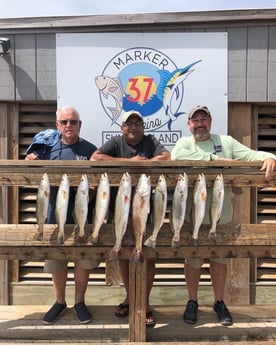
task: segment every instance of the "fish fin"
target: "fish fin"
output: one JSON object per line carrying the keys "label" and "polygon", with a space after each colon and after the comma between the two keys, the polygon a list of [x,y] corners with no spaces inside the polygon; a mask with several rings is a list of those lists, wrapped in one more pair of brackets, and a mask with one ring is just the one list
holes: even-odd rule
{"label": "fish fin", "polygon": [[43,233],[38,231],[38,232],[35,233],[33,237],[33,240],[42,241],[43,239]]}
{"label": "fish fin", "polygon": [[171,245],[172,248],[174,249],[178,249],[180,246],[180,242],[179,241],[175,241],[173,238]]}
{"label": "fish fin", "polygon": [[155,248],[156,246],[156,240],[153,239],[151,235],[144,243],[144,245],[150,248]]}

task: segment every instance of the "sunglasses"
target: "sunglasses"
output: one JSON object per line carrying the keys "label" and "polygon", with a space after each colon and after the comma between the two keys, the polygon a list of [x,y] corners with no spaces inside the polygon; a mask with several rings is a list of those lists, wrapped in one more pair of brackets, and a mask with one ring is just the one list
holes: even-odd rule
{"label": "sunglasses", "polygon": [[68,121],[71,125],[77,125],[79,122],[79,120],[71,120],[65,119],[67,120],[59,120],[58,122],[62,125],[64,126],[67,125]]}

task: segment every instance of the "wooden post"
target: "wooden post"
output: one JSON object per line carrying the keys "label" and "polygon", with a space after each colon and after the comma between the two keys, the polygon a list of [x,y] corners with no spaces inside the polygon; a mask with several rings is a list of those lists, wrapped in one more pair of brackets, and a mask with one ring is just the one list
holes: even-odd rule
{"label": "wooden post", "polygon": [[[225,299],[226,303],[231,305],[250,304],[250,259],[232,259],[228,268],[227,281],[225,292]],[[251,139],[252,135],[251,131],[252,113],[252,108],[250,104],[242,104],[229,104],[229,114],[228,133],[245,145],[251,148]],[[250,188],[238,188],[239,192],[234,194],[233,204],[233,208],[235,211],[233,219],[233,223],[250,223]]]}
{"label": "wooden post", "polygon": [[130,300],[129,329],[129,342],[145,342],[146,340],[145,313],[146,315],[146,271],[147,261],[146,260],[142,263],[129,262],[129,288]]}

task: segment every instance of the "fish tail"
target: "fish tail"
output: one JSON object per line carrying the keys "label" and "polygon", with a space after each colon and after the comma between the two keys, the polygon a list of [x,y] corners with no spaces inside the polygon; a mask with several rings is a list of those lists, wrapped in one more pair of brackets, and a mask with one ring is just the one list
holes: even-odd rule
{"label": "fish tail", "polygon": [[173,238],[171,245],[172,248],[174,249],[178,249],[180,246],[180,241],[178,240],[174,240]]}
{"label": "fish tail", "polygon": [[119,250],[117,248],[113,247],[110,252],[109,259],[111,261],[119,260],[118,259]]}
{"label": "fish tail", "polygon": [[156,246],[156,241],[151,235],[144,243],[144,245],[150,248],[155,248]]}
{"label": "fish tail", "polygon": [[132,253],[129,260],[131,262],[140,263],[138,262],[142,263],[144,262],[144,258],[141,250],[139,250],[135,248]]}

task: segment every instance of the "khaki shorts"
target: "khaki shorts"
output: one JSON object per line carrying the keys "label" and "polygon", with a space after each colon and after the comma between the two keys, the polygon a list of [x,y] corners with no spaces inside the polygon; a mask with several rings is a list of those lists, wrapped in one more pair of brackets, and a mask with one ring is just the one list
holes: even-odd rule
{"label": "khaki shorts", "polygon": [[[56,260],[52,259],[50,260],[46,260],[44,266],[44,272],[49,273],[56,273],[67,268],[68,260]],[[94,260],[82,259],[84,260],[79,260],[74,262],[75,266],[76,267],[89,270],[95,268],[99,265],[100,261]]]}
{"label": "khaki shorts", "polygon": [[[200,268],[205,261],[204,259],[200,258],[191,258],[189,259],[185,259],[185,262],[192,266],[192,267],[197,269]],[[208,261],[212,262],[224,264],[226,265],[229,264],[230,260],[229,258],[218,258],[216,259],[211,259]]]}

